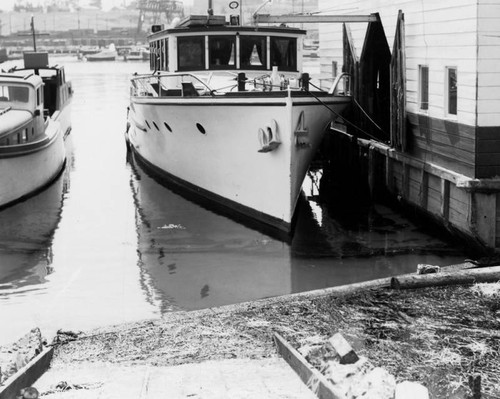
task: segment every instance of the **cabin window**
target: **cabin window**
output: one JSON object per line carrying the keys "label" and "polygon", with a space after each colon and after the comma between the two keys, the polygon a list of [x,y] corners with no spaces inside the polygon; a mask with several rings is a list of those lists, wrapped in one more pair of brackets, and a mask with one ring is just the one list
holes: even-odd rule
{"label": "cabin window", "polygon": [[37,88],[36,94],[37,106],[40,106],[42,101],[41,100],[41,88],[39,88],[38,90]]}
{"label": "cabin window", "polygon": [[453,67],[447,67],[446,70],[446,110],[448,115],[457,115],[457,68]]}
{"label": "cabin window", "polygon": [[297,47],[296,38],[278,37],[271,37],[270,43],[271,49],[270,53],[271,61],[271,66],[278,66],[279,70],[291,71],[295,71],[297,68]]}
{"label": "cabin window", "polygon": [[159,57],[158,62],[159,60],[158,70],[165,70],[163,69],[165,53],[164,52],[164,41],[162,40],[160,40],[158,44],[159,44]]}
{"label": "cabin window", "polygon": [[168,39],[164,39],[162,42],[162,65],[161,69],[165,71],[169,70],[168,69]]}
{"label": "cabin window", "polygon": [[250,69],[254,68],[259,69],[266,68],[266,56],[267,52],[266,45],[266,37],[262,36],[240,36],[240,69]]}
{"label": "cabin window", "polygon": [[160,69],[161,67],[161,47],[159,39],[158,41],[150,42],[150,69],[155,71]]}
{"label": "cabin window", "polygon": [[178,59],[178,70],[200,70],[205,69],[205,40],[204,36],[192,36],[188,37],[177,37]]}
{"label": "cabin window", "polygon": [[227,67],[235,68],[235,51],[236,45],[235,36],[209,36],[209,67],[214,69],[221,68],[227,69]]}
{"label": "cabin window", "polygon": [[29,103],[29,88],[20,86],[8,85],[0,85],[0,102],[5,101],[25,103]]}
{"label": "cabin window", "polygon": [[419,68],[419,106],[421,110],[428,110],[429,104],[429,66],[420,65]]}
{"label": "cabin window", "polygon": [[150,69],[153,70],[155,69],[155,44],[154,42],[150,42],[149,44],[150,58]]}

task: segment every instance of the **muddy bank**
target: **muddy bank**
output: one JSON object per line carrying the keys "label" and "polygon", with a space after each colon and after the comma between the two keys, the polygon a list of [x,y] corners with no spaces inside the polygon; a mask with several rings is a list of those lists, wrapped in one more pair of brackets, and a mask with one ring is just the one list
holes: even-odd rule
{"label": "muddy bank", "polygon": [[[275,331],[297,348],[306,344],[313,337],[317,340],[325,339],[340,331],[349,341],[357,353],[368,358],[377,366],[384,367],[400,381],[406,380],[417,381],[428,387],[431,397],[451,397],[464,398],[470,395],[469,379],[480,377],[482,397],[500,397],[500,288],[498,283],[424,288],[409,290],[391,290],[389,278],[371,282],[323,290],[203,311],[174,313],[165,319],[124,325],[92,331],[57,346],[53,364],[59,366],[66,363],[85,362],[106,362],[128,364],[163,366],[232,358],[263,358],[277,356],[272,337]],[[321,366],[321,358],[309,358],[310,363]],[[62,340],[74,338],[61,335]]]}

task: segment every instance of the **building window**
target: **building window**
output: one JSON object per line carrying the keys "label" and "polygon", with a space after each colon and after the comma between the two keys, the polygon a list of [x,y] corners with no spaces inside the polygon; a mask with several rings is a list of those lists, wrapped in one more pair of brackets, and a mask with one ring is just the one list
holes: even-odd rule
{"label": "building window", "polygon": [[446,110],[448,115],[457,115],[457,67],[447,67],[446,70]]}
{"label": "building window", "polygon": [[204,36],[190,36],[188,37],[177,37],[178,59],[178,70],[205,70],[205,40]]}
{"label": "building window", "polygon": [[428,110],[429,106],[429,66],[420,65],[419,68],[419,105],[421,110]]}

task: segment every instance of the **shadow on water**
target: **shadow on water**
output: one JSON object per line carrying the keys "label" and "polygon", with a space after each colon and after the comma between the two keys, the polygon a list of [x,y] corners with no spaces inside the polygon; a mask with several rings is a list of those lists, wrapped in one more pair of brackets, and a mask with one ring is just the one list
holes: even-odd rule
{"label": "shadow on water", "polygon": [[289,240],[281,240],[262,231],[213,210],[205,203],[193,202],[163,180],[158,180],[129,154],[128,160],[131,168],[130,184],[136,208],[136,225],[139,266],[142,271],[145,292],[152,298],[162,298],[162,313],[176,309],[197,309],[356,282],[414,271],[418,263],[448,264],[463,261],[463,253],[437,238],[424,233],[419,228],[388,208],[380,205],[373,206],[366,212],[334,218],[328,208],[303,196],[299,200],[294,236]]}

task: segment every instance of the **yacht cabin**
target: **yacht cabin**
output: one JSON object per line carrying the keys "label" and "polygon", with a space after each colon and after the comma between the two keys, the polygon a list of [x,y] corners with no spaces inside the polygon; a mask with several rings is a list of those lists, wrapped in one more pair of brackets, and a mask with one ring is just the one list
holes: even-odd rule
{"label": "yacht cabin", "polygon": [[182,22],[174,28],[162,30],[160,26],[155,25],[149,38],[150,52],[150,66],[152,71],[166,71],[171,72],[233,70],[237,72],[242,71],[246,72],[271,71],[275,66],[281,72],[299,73],[302,69],[302,42],[306,32],[300,29],[282,26],[278,27],[244,26],[227,23],[224,16],[208,16],[192,16]]}

